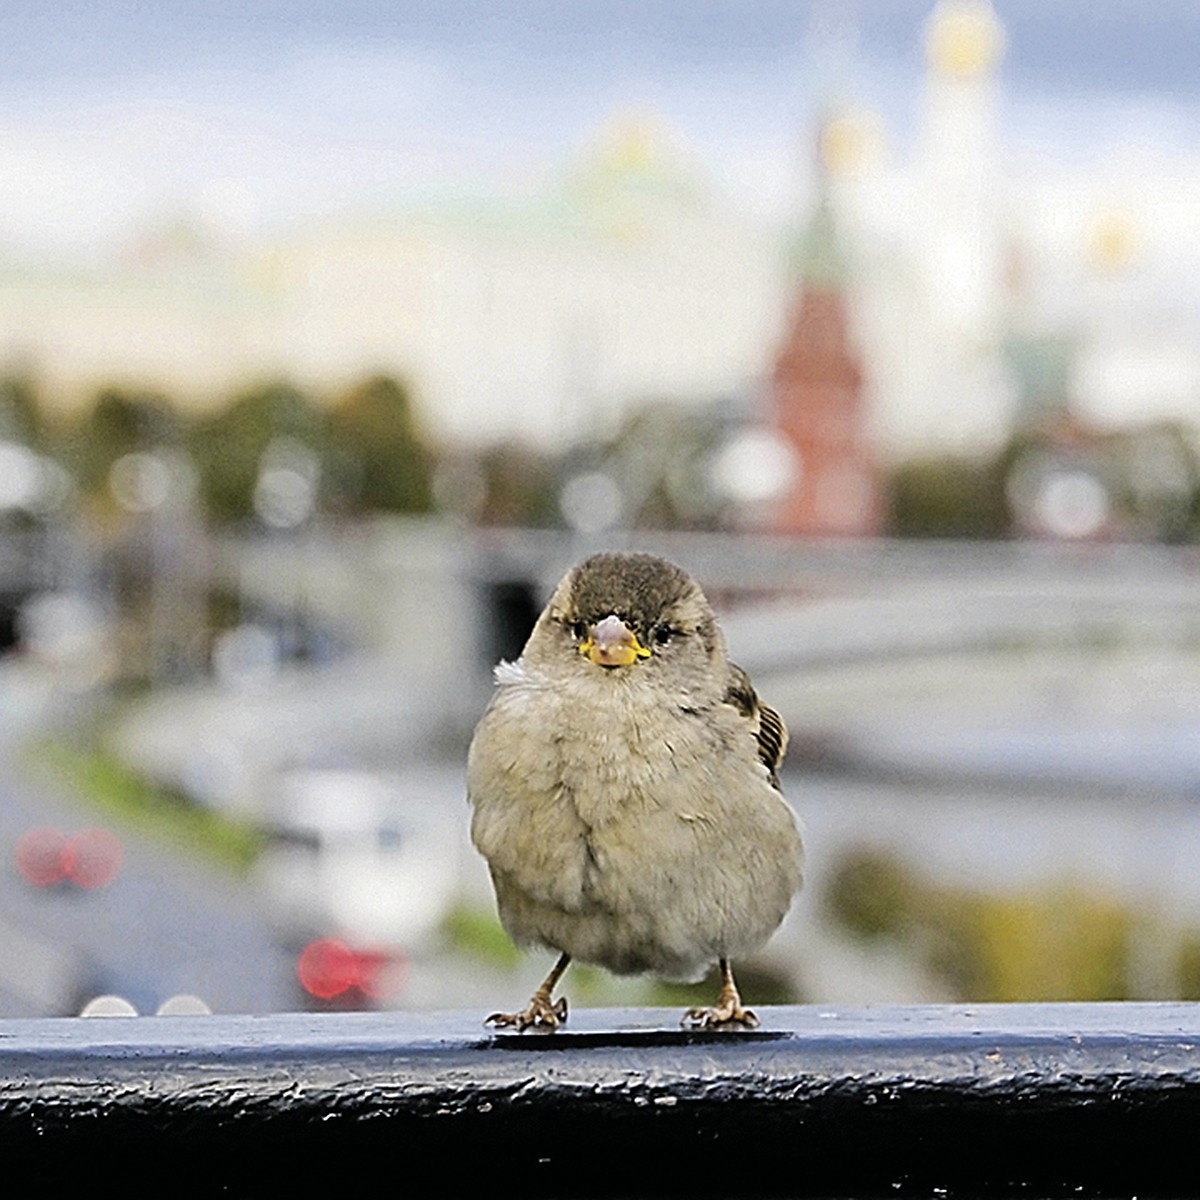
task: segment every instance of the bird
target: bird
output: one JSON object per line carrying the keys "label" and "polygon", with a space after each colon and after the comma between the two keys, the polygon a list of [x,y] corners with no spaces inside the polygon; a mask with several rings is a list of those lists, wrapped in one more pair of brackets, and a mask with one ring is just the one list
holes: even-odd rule
{"label": "bird", "polygon": [[553,1032],[568,1019],[567,999],[552,994],[571,961],[583,961],[620,974],[651,972],[672,980],[697,980],[715,963],[722,979],[716,1004],[687,1009],[680,1023],[694,1030],[742,1031],[759,1025],[757,1014],[743,1006],[731,963],[760,948],[780,925],[802,883],[803,849],[799,822],[780,790],[778,773],[787,745],[787,728],[777,712],[759,699],[746,672],[729,661],[723,632],[701,588],[683,568],[651,554],[606,552],[591,555],[566,573],[539,616],[517,661],[497,664],[493,694],[475,730],[466,759],[472,842],[488,864],[502,926],[517,945],[557,951],[555,964],[524,1010],[490,1014],[487,1026]]}

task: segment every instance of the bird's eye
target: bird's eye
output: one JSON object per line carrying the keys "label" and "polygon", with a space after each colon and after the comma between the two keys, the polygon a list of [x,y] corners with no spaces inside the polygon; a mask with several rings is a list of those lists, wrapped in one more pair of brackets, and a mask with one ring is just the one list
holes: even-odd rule
{"label": "bird's eye", "polygon": [[578,641],[582,641],[586,639],[588,632],[587,624],[583,621],[577,620],[570,625],[570,630],[574,638]]}
{"label": "bird's eye", "polygon": [[660,646],[664,646],[670,642],[675,632],[671,627],[664,625],[655,628],[652,635],[654,642]]}

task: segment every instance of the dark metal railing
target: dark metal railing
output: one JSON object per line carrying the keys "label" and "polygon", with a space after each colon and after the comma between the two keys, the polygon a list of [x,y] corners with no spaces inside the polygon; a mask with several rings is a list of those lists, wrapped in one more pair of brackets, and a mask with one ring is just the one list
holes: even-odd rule
{"label": "dark metal railing", "polygon": [[556,1035],[489,1034],[474,1015],[353,1014],[0,1021],[0,1157],[6,1181],[32,1172],[64,1195],[69,1185],[94,1195],[103,1180],[125,1195],[385,1195],[726,1196],[1094,1196],[1195,1194],[1200,1182],[1191,1140],[1200,1125],[1200,1007],[1157,1003],[845,1009],[810,1007],[765,1009],[761,1030],[746,1035],[679,1031],[676,1013],[656,1010],[585,1011]]}

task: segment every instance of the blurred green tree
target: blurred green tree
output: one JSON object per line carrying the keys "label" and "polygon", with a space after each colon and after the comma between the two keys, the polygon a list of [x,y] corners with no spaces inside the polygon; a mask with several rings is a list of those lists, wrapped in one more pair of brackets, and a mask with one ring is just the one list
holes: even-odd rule
{"label": "blurred green tree", "polygon": [[896,537],[955,538],[998,538],[1008,533],[1009,517],[1005,493],[1005,472],[1001,463],[992,459],[980,461],[946,456],[914,460],[900,464],[891,472],[886,484],[889,534]]}
{"label": "blurred green tree", "polygon": [[32,381],[22,376],[0,377],[0,440],[19,442],[33,449],[40,449],[45,445],[47,434],[38,399],[37,391]]}
{"label": "blurred green tree", "polygon": [[1200,529],[1200,455],[1195,438],[1185,425],[1177,422],[1156,422],[1121,431],[1109,438],[1106,447],[1111,474],[1119,481],[1114,498],[1133,535],[1171,543],[1194,542]]}
{"label": "blurred green tree", "polygon": [[[558,501],[559,474],[557,461],[530,447],[513,442],[487,448],[471,465],[480,483],[480,494],[474,516],[478,524],[490,526],[521,525],[532,527],[551,526],[559,522]],[[465,474],[465,464],[459,463],[460,470]]]}
{"label": "blurred green tree", "polygon": [[199,478],[199,491],[209,517],[219,522],[241,521],[254,516],[256,491],[266,449],[279,439],[288,439],[311,450],[322,461],[328,453],[328,431],[326,419],[299,390],[286,382],[274,381],[241,393],[227,407],[192,424],[188,444]]}
{"label": "blurred green tree", "polygon": [[1131,999],[1131,961],[1136,930],[1134,915],[1118,900],[1082,887],[1054,885],[1007,895],[987,895],[949,890],[936,897],[929,913],[935,937],[928,938],[928,962],[963,999],[997,1002],[1024,1001],[1098,1001]]}
{"label": "blurred green tree", "polygon": [[1178,994],[1180,999],[1192,1001],[1200,1000],[1200,930],[1191,930],[1183,938],[1176,953],[1175,972],[1178,985]]}
{"label": "blurred green tree", "polygon": [[920,890],[910,872],[896,859],[872,848],[863,847],[849,851],[836,863],[823,897],[825,910],[842,929],[865,941],[898,939],[908,932],[918,918],[920,907]]}
{"label": "blurred green tree", "polygon": [[600,469],[616,481],[626,504],[625,520],[635,528],[674,528],[713,529],[722,526],[724,499],[715,491],[711,475],[711,461],[730,422],[724,405],[714,404],[698,408],[663,400],[646,403],[628,413],[614,437],[602,447]]}
{"label": "blurred green tree", "polygon": [[83,417],[71,429],[66,439],[67,464],[82,492],[93,500],[107,505],[112,467],[117,460],[128,454],[177,444],[182,437],[182,423],[176,411],[162,395],[149,392],[126,391],[118,388],[106,388],[99,393],[95,402]]}
{"label": "blurred green tree", "polygon": [[1101,430],[1065,413],[1056,422],[1020,429],[996,458],[996,468],[1009,493],[1010,516],[1017,531],[1039,533],[1039,504],[1047,481],[1064,472],[1091,475],[1104,494],[1108,508],[1102,529],[1103,537],[1174,543],[1194,542],[1200,534],[1200,452],[1193,431],[1185,424],[1169,421],[1140,423],[1113,430]]}
{"label": "blurred green tree", "polygon": [[964,1002],[1104,1000],[1132,999],[1131,965],[1139,918],[1120,901],[1094,890],[1070,885],[1053,885],[997,894],[932,882],[886,852],[866,847],[847,852],[836,864],[824,900],[825,910],[836,926],[860,940],[889,942],[909,950],[929,973]]}
{"label": "blurred green tree", "polygon": [[387,512],[424,513],[432,507],[432,476],[433,456],[419,430],[407,389],[394,378],[378,374],[361,382],[342,395],[329,412],[332,488],[338,501],[352,512],[383,511]]}

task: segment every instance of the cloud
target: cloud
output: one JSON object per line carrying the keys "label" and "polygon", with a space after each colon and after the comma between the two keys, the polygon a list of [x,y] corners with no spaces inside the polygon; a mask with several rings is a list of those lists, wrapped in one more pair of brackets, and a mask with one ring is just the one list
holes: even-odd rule
{"label": "cloud", "polygon": [[[109,55],[107,70],[88,76],[59,69],[0,82],[0,238],[21,251],[59,257],[102,256],[145,221],[164,212],[215,206],[231,221],[273,222],[355,205],[436,181],[487,189],[527,186],[560,166],[603,117],[632,103],[660,113],[736,202],[766,217],[786,216],[803,190],[816,111],[832,97],[879,109],[901,154],[909,145],[920,102],[919,27],[926,6],[892,4],[893,36],[883,41],[866,36],[833,63],[805,40],[805,25],[789,3],[748,6],[745,20],[736,4],[702,5],[716,25],[698,30],[682,6],[649,4],[642,27],[632,20],[639,6],[623,6],[628,28],[605,29],[603,12],[589,10],[582,34],[552,5],[517,5],[510,26],[485,7],[460,28],[435,5],[407,32],[350,24],[258,29],[253,38],[198,37],[195,55],[136,53],[127,72]],[[1011,63],[1002,79],[1001,137],[1013,158],[1040,162],[1087,162],[1122,144],[1150,144],[1162,155],[1196,155],[1198,105],[1187,96],[1055,92]],[[1009,58],[1022,51],[1015,36]]]}
{"label": "cloud", "polygon": [[151,74],[102,89],[80,90],[11,106],[0,142],[0,222],[11,245],[57,257],[77,255],[126,236],[135,223],[160,210],[187,208],[214,188],[241,190],[243,207],[281,215],[352,198],[354,192],[436,169],[429,150],[438,143],[439,114],[452,113],[457,105],[455,75],[437,56],[341,45],[298,49],[267,70],[215,66]]}

